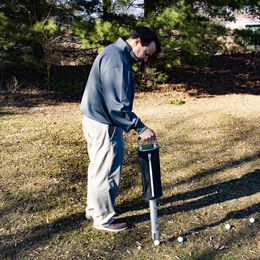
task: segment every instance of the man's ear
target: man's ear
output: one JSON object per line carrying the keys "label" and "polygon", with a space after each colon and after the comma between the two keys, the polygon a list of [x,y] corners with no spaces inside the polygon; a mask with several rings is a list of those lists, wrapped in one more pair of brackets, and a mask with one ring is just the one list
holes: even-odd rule
{"label": "man's ear", "polygon": [[136,46],[140,43],[141,45],[141,39],[140,38],[136,38],[135,40],[134,38],[134,45]]}

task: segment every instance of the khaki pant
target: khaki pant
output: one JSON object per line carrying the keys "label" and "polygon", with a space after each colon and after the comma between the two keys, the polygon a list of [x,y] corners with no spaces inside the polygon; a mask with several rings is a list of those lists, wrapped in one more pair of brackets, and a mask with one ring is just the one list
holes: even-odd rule
{"label": "khaki pant", "polygon": [[105,225],[111,223],[115,214],[114,205],[119,185],[124,153],[124,147],[123,132],[121,128],[104,124],[83,116],[82,126],[83,124],[83,132],[87,141],[88,147],[88,151],[90,162],[88,169],[88,181],[87,202],[86,213],[92,216],[94,220],[94,223]]}

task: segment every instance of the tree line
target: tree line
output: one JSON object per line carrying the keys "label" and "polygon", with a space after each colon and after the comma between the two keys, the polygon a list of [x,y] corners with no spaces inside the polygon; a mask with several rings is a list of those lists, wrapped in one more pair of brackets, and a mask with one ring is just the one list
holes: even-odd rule
{"label": "tree line", "polygon": [[183,0],[179,1],[163,0],[148,1],[118,0],[105,0],[101,1],[95,0],[3,0],[0,4],[0,55],[1,67],[5,64],[13,64],[45,71],[48,79],[50,75],[50,69],[53,63],[53,59],[58,42],[65,39],[74,39],[82,48],[99,50],[119,37],[126,38],[135,26],[144,25],[151,27],[158,32],[164,50],[156,60],[152,60],[149,67],[159,81],[164,82],[167,78],[167,74],[175,65],[186,65],[205,66],[212,55],[223,47],[223,42],[218,39],[232,35],[242,43],[259,40],[259,31],[254,32],[242,30],[231,31],[216,21],[231,21],[235,19],[236,12],[244,10],[253,17],[259,15],[259,1],[253,0],[231,0],[227,1],[217,0],[197,1]]}

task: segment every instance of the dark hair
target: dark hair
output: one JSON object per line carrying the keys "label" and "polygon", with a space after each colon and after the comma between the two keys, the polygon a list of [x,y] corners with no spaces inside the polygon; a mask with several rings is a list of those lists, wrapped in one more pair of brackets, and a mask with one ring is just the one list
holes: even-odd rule
{"label": "dark hair", "polygon": [[140,27],[136,27],[132,32],[129,38],[134,39],[139,38],[141,39],[141,43],[143,46],[147,46],[153,41],[155,42],[156,48],[156,53],[159,53],[161,50],[161,44],[157,36],[156,32],[149,28],[144,26],[138,26]]}

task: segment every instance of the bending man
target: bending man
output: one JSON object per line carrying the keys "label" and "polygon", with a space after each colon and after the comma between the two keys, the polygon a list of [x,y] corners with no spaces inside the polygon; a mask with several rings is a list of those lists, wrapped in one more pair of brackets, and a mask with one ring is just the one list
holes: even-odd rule
{"label": "bending man", "polygon": [[126,223],[117,223],[114,219],[115,212],[114,205],[117,194],[120,178],[124,152],[124,148],[123,131],[127,132],[133,129],[138,133],[141,139],[148,141],[155,139],[155,133],[142,122],[132,110],[134,94],[134,79],[132,73],[132,64],[139,61],[146,62],[151,55],[160,51],[160,43],[155,32],[146,27],[137,27],[126,41],[120,38],[114,43],[104,48],[94,61],[83,96],[80,109],[83,114],[83,130],[88,146],[88,151],[90,162],[88,169],[88,188],[86,214],[86,219],[94,219],[94,227],[98,229],[116,232],[124,230],[128,227]]}

